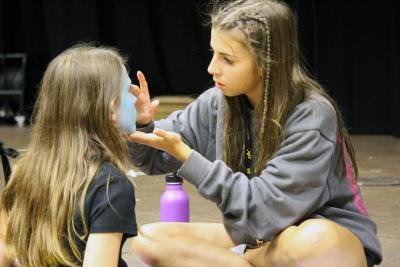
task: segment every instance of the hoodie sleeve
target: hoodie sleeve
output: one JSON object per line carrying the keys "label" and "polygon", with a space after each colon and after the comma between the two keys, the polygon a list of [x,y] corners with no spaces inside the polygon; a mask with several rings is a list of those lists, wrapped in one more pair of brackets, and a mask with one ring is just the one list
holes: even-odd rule
{"label": "hoodie sleeve", "polygon": [[[326,185],[332,160],[334,159],[335,143],[324,136],[319,129],[318,125],[322,123],[335,124],[335,115],[331,112],[328,116],[322,117],[315,113],[311,107],[308,109],[300,110],[290,119],[293,127],[287,130],[285,138],[274,155],[260,175],[249,180],[242,172],[234,172],[222,161],[218,160],[211,162],[195,151],[192,152],[189,158],[178,171],[178,175],[184,178],[196,186],[202,196],[216,203],[224,216],[224,224],[232,239],[237,243],[243,243],[254,244],[254,240],[272,241],[277,234],[319,208],[329,197],[328,187]],[[301,124],[308,125],[304,128]]]}

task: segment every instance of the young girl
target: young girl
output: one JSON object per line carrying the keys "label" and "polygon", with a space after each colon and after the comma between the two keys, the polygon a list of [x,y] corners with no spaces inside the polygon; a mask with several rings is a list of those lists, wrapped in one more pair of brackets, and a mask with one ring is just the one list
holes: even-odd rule
{"label": "young girl", "polygon": [[223,224],[203,223],[158,223],[144,226],[143,233],[153,238],[134,237],[133,249],[151,264],[158,266],[325,266],[367,267],[381,262],[381,249],[376,233],[376,225],[368,216],[356,179],[357,169],[353,147],[336,104],[325,92],[320,85],[307,74],[300,64],[294,16],[285,4],[267,0],[239,0],[217,7],[212,14],[211,47],[214,52],[208,71],[217,85],[204,93],[185,110],[174,113],[164,120],[151,122],[158,103],[150,103],[146,81],[141,73],[137,74],[142,87],[134,90],[138,98],[138,123],[142,129],[129,137],[135,142],[159,149],[158,150],[137,144],[133,162],[149,173],[163,173],[178,170],[178,175],[195,185],[202,196],[216,203],[223,215]]}
{"label": "young girl", "polygon": [[23,154],[16,164],[9,182],[2,193],[0,206],[1,232],[0,239],[3,243],[3,252],[7,251],[8,260],[3,257],[2,266],[9,266],[15,258],[23,266],[127,266],[121,258],[121,249],[126,239],[137,234],[135,215],[135,198],[133,184],[124,176],[124,171],[128,165],[126,141],[120,133],[132,133],[135,129],[136,111],[134,107],[136,99],[130,92],[131,82],[124,66],[124,61],[116,50],[108,48],[99,48],[81,45],[67,50],[55,58],[49,65],[44,75],[35,108],[35,121],[31,140],[27,152]]}

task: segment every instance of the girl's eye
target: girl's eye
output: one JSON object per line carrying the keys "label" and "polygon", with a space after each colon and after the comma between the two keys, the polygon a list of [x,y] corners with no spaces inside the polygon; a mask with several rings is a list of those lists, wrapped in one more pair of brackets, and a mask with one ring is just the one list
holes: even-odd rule
{"label": "girl's eye", "polygon": [[224,56],[224,60],[227,64],[232,65],[233,65],[234,62],[231,60],[225,57]]}

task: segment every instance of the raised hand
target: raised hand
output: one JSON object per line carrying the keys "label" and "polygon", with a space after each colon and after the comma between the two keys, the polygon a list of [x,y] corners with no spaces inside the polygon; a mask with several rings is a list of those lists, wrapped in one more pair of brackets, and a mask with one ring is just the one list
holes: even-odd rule
{"label": "raised hand", "polygon": [[164,129],[154,129],[153,133],[145,133],[138,131],[128,136],[130,140],[134,142],[152,147],[157,149],[162,150],[170,154],[179,160],[183,162],[187,159],[192,151],[190,147],[185,144],[182,140],[180,135],[176,133],[163,130]]}
{"label": "raised hand", "polygon": [[132,85],[131,90],[132,94],[136,96],[137,100],[135,106],[136,106],[137,114],[136,124],[141,125],[145,125],[151,122],[154,116],[159,105],[159,101],[157,100],[151,101],[148,89],[148,85],[144,75],[141,71],[137,71],[137,77],[139,81],[140,86]]}

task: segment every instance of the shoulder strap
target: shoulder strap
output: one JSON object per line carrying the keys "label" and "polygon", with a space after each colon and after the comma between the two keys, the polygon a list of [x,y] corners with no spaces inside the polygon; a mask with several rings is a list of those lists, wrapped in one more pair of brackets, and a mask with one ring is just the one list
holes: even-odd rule
{"label": "shoulder strap", "polygon": [[247,110],[247,119],[245,124],[246,130],[245,150],[244,161],[245,169],[245,173],[249,179],[250,178],[251,178],[253,174],[253,140],[251,130],[251,117]]}

